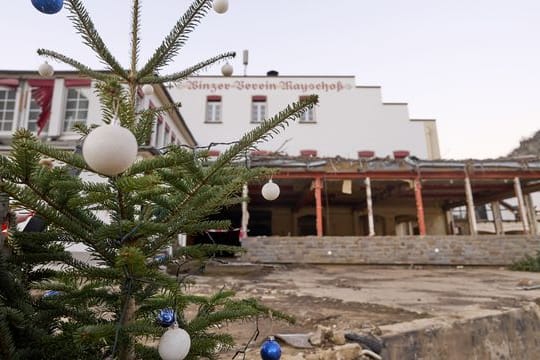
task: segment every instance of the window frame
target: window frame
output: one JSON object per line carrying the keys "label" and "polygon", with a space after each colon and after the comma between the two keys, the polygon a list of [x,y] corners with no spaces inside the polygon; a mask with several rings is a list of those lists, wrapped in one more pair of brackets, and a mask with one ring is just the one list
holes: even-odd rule
{"label": "window frame", "polygon": [[[90,108],[90,96],[84,91],[90,88],[86,86],[71,86],[65,88],[64,103],[64,113],[62,123],[62,133],[74,133],[73,126],[77,123],[82,123],[87,124],[89,116]],[[86,112],[86,115],[84,119],[75,118],[71,120],[67,117],[69,112],[74,112],[78,118],[80,111],[81,112]],[[74,92],[77,94],[76,98],[70,99],[70,95]],[[75,103],[75,107],[67,109],[70,103]],[[86,102],[86,110],[80,104]]]}
{"label": "window frame", "polygon": [[253,95],[252,98],[251,105],[250,110],[251,108],[251,113],[250,117],[251,119],[251,123],[255,124],[259,124],[267,118],[268,108],[267,97],[264,95]]}
{"label": "window frame", "polygon": [[[0,86],[0,91],[5,92],[6,96],[0,99],[0,104],[2,105],[0,108],[0,133],[5,134],[14,132],[18,128],[17,117],[18,112],[19,108],[18,96],[19,92],[18,88],[7,86]],[[12,119],[7,121],[11,122],[11,129],[4,129],[5,118],[5,114],[7,114],[6,108],[8,103],[13,103],[13,109],[10,109],[7,111],[12,112]],[[9,97],[9,93],[13,93],[13,97],[11,100]]]}
{"label": "window frame", "polygon": [[223,123],[222,118],[223,107],[222,106],[222,97],[219,95],[208,95],[205,106],[205,123],[212,124],[218,124]]}
{"label": "window frame", "polygon": [[[316,124],[317,120],[315,111],[315,107],[314,106],[310,108],[309,108],[304,112],[303,112],[298,121],[303,124]],[[300,96],[299,99],[300,101],[305,100],[309,98],[309,96]]]}

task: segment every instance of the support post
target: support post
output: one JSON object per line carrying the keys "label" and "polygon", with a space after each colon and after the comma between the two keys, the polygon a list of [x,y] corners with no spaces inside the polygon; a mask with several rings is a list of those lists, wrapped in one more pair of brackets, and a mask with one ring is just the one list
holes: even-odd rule
{"label": "support post", "polygon": [[499,235],[503,235],[504,233],[501,210],[500,208],[500,204],[498,201],[495,201],[491,202],[491,208],[494,220],[496,234]]}
{"label": "support post", "polygon": [[534,204],[531,194],[529,193],[524,196],[524,198],[528,214],[529,214],[529,218],[530,230],[531,235],[537,235],[538,233],[538,226],[535,207]]}
{"label": "support post", "polygon": [[421,182],[419,177],[417,177],[414,181],[414,186],[416,203],[417,211],[417,218],[419,229],[419,235],[424,236],[426,235],[426,229],[424,211],[422,195],[421,188]]}
{"label": "support post", "polygon": [[465,188],[467,207],[467,211],[470,231],[471,235],[476,236],[478,232],[477,227],[476,217],[473,197],[472,193],[472,189],[470,179],[468,175],[466,175],[465,180]]}
{"label": "support post", "polygon": [[242,200],[241,207],[242,211],[241,218],[241,226],[239,235],[239,239],[242,240],[246,238],[247,238],[248,234],[247,235],[248,229],[249,216],[247,199],[248,197],[248,186],[246,182],[243,186],[242,191]]}
{"label": "support post", "polygon": [[369,236],[374,236],[375,234],[374,219],[373,208],[372,199],[371,182],[369,177],[366,177],[365,181],[366,189],[366,198],[367,204],[368,218]]}
{"label": "support post", "polygon": [[316,224],[317,236],[319,237],[323,236],[323,230],[322,207],[322,198],[321,191],[322,187],[321,178],[316,176],[315,181],[315,190],[316,212]]}
{"label": "support post", "polygon": [[451,210],[447,210],[446,212],[445,210],[445,217],[447,230],[447,234],[450,235],[455,235],[454,226],[454,222],[453,215]]}
{"label": "support post", "polygon": [[514,181],[514,188],[515,192],[518,202],[518,209],[520,218],[523,226],[523,230],[524,234],[530,234],[529,220],[526,212],[524,199],[519,178],[515,176]]}

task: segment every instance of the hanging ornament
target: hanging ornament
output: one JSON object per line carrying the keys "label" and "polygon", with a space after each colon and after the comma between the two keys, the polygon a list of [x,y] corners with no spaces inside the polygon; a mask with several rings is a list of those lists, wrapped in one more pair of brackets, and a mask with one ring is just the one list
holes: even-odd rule
{"label": "hanging ornament", "polygon": [[125,128],[118,125],[103,125],[92,130],[85,140],[83,146],[83,157],[90,168],[102,174],[110,176],[114,176],[124,171],[132,165],[135,161],[137,156],[138,146],[136,139],[132,132]]}
{"label": "hanging ornament", "polygon": [[271,201],[272,201],[278,198],[280,193],[280,189],[279,186],[270,179],[262,188],[261,192],[264,199]]}
{"label": "hanging ornament", "polygon": [[63,0],[31,0],[32,3],[35,8],[41,12],[47,14],[53,14],[57,13],[62,9],[63,5]]}
{"label": "hanging ornament", "polygon": [[154,261],[157,262],[161,263],[166,261],[167,259],[167,255],[163,254],[159,254],[154,257]]}
{"label": "hanging ornament", "polygon": [[215,0],[213,6],[215,12],[219,14],[221,14],[225,13],[228,9],[228,0]]}
{"label": "hanging ornament", "polygon": [[46,77],[52,77],[54,74],[54,68],[47,62],[43,62],[38,68],[38,72],[41,76]]}
{"label": "hanging ornament", "polygon": [[233,67],[227,62],[222,66],[221,71],[223,75],[223,76],[228,77],[232,76],[233,72]]}
{"label": "hanging ornament", "polygon": [[163,360],[182,360],[186,357],[189,352],[191,344],[190,337],[188,333],[184,330],[174,325],[167,329],[160,339],[158,347],[158,351],[160,356]]}
{"label": "hanging ornament", "polygon": [[175,320],[175,312],[172,308],[167,308],[165,309],[160,310],[156,318],[156,321],[160,326],[165,327],[169,327],[174,324]]}
{"label": "hanging ornament", "polygon": [[261,358],[264,360],[279,360],[281,356],[281,348],[278,342],[276,341],[275,341],[274,337],[271,336],[262,344],[260,352]]}
{"label": "hanging ornament", "polygon": [[154,87],[150,84],[146,84],[142,86],[142,91],[146,96],[150,96],[154,94]]}

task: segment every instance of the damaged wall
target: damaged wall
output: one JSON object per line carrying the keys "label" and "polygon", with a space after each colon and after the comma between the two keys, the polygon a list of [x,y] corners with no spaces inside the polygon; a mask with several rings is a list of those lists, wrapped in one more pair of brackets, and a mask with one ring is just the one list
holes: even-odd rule
{"label": "damaged wall", "polygon": [[490,360],[537,359],[540,351],[540,309],[537,304],[532,303],[525,307],[504,312],[492,311],[486,314],[480,314],[473,317],[452,322],[444,321],[435,322],[431,319],[423,319],[419,321],[381,327],[382,332],[387,334],[383,336],[384,346],[382,354],[385,360],[415,360],[420,359],[443,360],[461,360],[465,359]]}

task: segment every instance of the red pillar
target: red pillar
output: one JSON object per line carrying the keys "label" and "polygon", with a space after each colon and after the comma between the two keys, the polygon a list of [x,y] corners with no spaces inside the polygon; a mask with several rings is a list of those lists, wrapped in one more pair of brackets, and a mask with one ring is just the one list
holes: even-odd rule
{"label": "red pillar", "polygon": [[316,224],[317,236],[319,237],[323,236],[323,229],[322,206],[322,200],[321,191],[322,187],[321,178],[316,176],[315,181],[315,188],[316,214]]}
{"label": "red pillar", "polygon": [[419,177],[417,177],[414,181],[414,186],[416,203],[417,211],[417,219],[419,228],[419,232],[421,236],[427,235],[426,234],[426,230],[424,212],[422,196],[421,187],[421,182]]}

